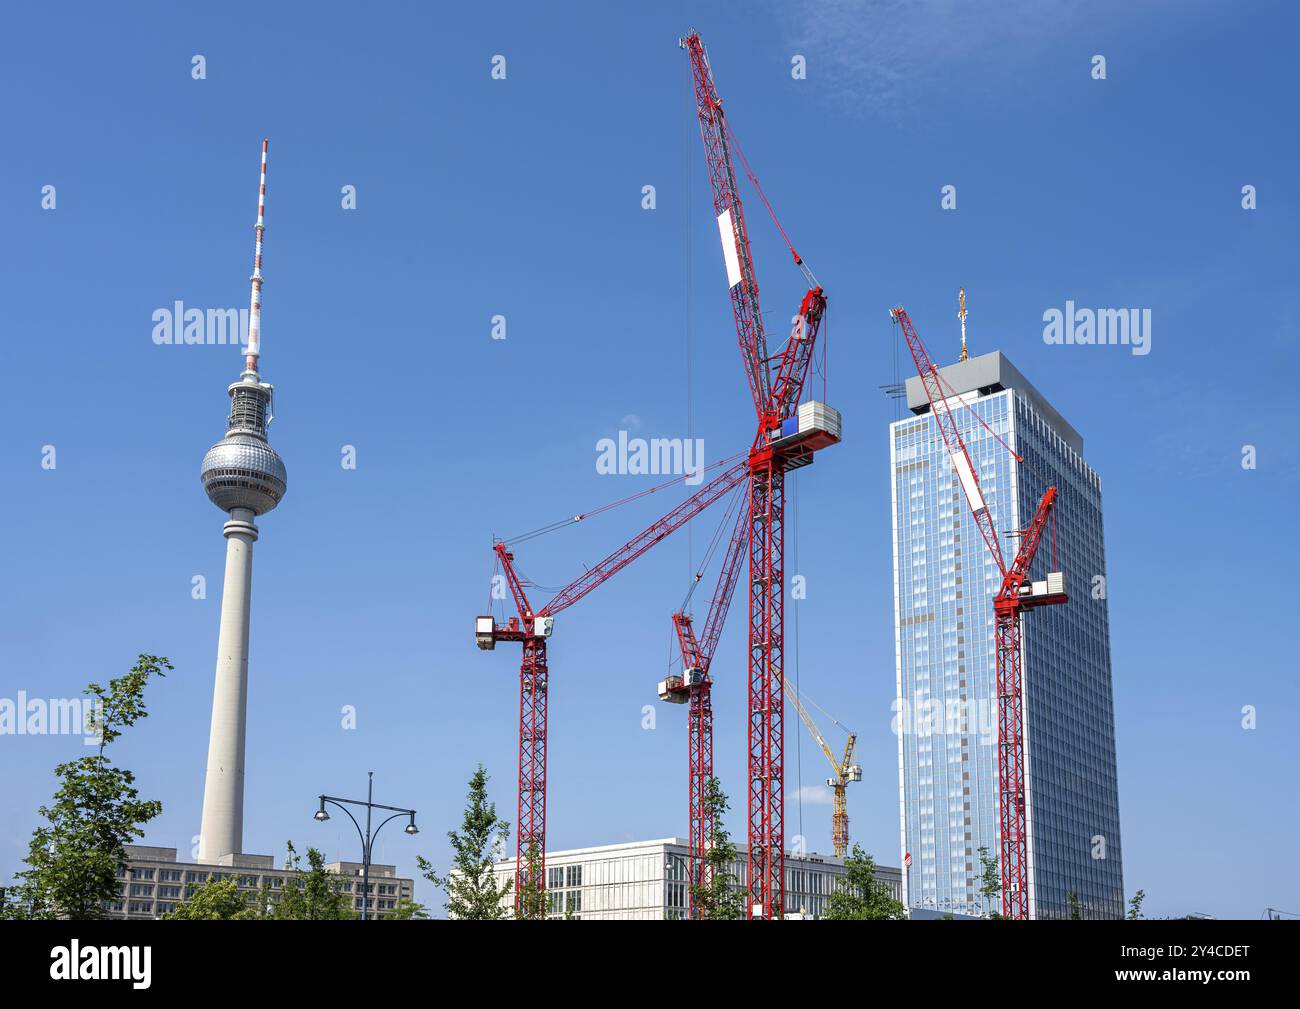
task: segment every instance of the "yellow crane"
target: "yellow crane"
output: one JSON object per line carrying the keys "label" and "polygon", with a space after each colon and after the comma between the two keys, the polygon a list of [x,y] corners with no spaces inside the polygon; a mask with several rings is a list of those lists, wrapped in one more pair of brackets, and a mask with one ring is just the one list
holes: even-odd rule
{"label": "yellow crane", "polygon": [[[846,787],[848,783],[861,781],[862,775],[861,767],[853,762],[856,744],[856,735],[808,697],[801,698],[791,681],[783,676],[785,695],[798,714],[826,757],[834,772],[834,776],[827,779],[827,785],[832,789],[834,797],[834,809],[832,821],[832,841],[835,855],[843,859],[848,849],[848,820],[846,798]],[[805,700],[817,707],[840,728],[849,735],[842,757],[838,759],[811,715],[803,704]]]}

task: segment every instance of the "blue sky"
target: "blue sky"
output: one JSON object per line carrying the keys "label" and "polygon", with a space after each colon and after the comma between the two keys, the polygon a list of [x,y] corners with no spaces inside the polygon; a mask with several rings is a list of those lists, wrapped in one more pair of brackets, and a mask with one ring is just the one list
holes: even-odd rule
{"label": "blue sky", "polygon": [[[1293,391],[1269,385],[1297,352],[1296,12],[1289,3],[891,4],[844,2],[657,6],[637,13],[607,5],[316,5],[226,5],[220,14],[151,3],[111,9],[50,6],[7,12],[0,50],[8,156],[0,162],[0,310],[9,356],[0,517],[9,533],[0,621],[0,696],[63,697],[126,669],[140,650],[170,655],[177,671],[149,689],[150,717],[116,748],[145,794],[166,804],[146,840],[186,851],[198,829],[224,548],[221,517],[198,486],[199,459],[221,432],[239,359],[231,347],[156,346],[150,338],[156,308],[246,306],[260,138],[270,136],[262,371],[278,388],[272,440],[289,467],[289,492],[256,546],[245,850],[281,854],[286,839],[356,858],[356,838],[310,819],[316,793],[360,794],[373,767],[378,801],[418,808],[423,835],[382,837],[375,854],[412,875],[417,852],[444,864],[472,766],[485,762],[500,811],[514,819],[517,650],[478,653],[471,636],[492,572],[491,541],[638,491],[656,478],[597,475],[595,443],[606,436],[703,437],[710,460],[742,451],[752,433],[679,34],[699,28],[734,127],[788,230],[829,294],[829,398],[844,414],[845,442],[798,476],[789,568],[808,580],[799,614],[798,674],[807,693],[859,732],[864,781],[850,790],[851,833],[887,865],[899,862],[887,440],[896,340],[886,309],[902,302],[939,361],[957,354],[956,289],[968,289],[972,351],[1003,350],[1079,430],[1104,487],[1126,890],[1146,889],[1148,913],[1257,917],[1266,906],[1300,910],[1294,794],[1296,687]],[[559,618],[552,648],[549,844],[557,848],[685,833],[685,728],[682,710],[658,706],[658,728],[640,728],[670,654],[670,620],[717,516],[665,545]],[[57,762],[83,752],[75,738],[0,736],[0,867],[17,868]],[[669,506],[658,495],[521,547],[521,563],[541,585],[560,586]],[[1152,351],[1045,345],[1042,313],[1069,300],[1081,306],[1151,308]],[[715,663],[718,770],[732,796],[743,796],[742,621],[733,618]],[[830,811],[822,757],[803,733],[791,741],[789,825],[828,851]],[[753,196],[747,203],[768,326],[790,317],[803,287]],[[957,210],[939,208],[943,185],[957,186]],[[1107,57],[1107,79],[1091,79],[1092,55]],[[357,210],[340,208],[342,186],[356,186]],[[793,55],[807,57],[807,80],[791,79]],[[492,316],[506,316],[507,339],[491,340]],[[344,705],[357,707],[357,729],[339,728]],[[1258,210],[1242,209],[1242,186],[1256,186]],[[192,576],[207,578],[207,600],[191,599]],[[206,80],[191,79],[192,55],[206,56]],[[506,80],[490,78],[493,55],[506,56]],[[342,446],[356,446],[357,469],[340,467]],[[56,446],[57,469],[41,468],[43,445]],[[45,185],[56,186],[57,210],[40,208]]]}

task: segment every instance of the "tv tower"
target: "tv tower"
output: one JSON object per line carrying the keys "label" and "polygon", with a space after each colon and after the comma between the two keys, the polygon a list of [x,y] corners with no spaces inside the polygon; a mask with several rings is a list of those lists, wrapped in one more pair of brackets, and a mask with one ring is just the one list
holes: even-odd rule
{"label": "tv tower", "polygon": [[259,376],[262,257],[268,140],[263,140],[248,332],[243,373],[228,389],[231,403],[227,434],[205,454],[200,478],[209,499],[230,517],[223,527],[227,545],[211,724],[199,847],[199,861],[212,863],[226,855],[242,852],[242,842],[252,550],[259,533],[255,518],[275,508],[286,492],[286,469],[279,455],[267,442],[267,426],[271,419],[273,388]]}

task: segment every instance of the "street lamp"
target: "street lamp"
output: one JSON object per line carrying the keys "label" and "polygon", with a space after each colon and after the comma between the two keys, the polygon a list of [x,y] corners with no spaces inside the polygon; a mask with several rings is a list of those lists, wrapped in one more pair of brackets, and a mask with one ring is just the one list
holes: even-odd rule
{"label": "street lamp", "polygon": [[[415,822],[416,810],[373,803],[373,771],[368,771],[368,796],[366,801],[341,798],[323,794],[319,796],[320,804],[313,817],[317,822],[326,822],[331,818],[325,807],[328,802],[345,811],[356,827],[362,844],[363,883],[362,920],[368,920],[370,901],[369,873],[374,838],[387,823],[402,816],[410,817],[404,832],[412,836],[419,832]],[[346,807],[348,805],[366,807],[366,823],[364,831],[358,821]],[[391,811],[390,815],[372,830],[372,812],[376,809]]]}

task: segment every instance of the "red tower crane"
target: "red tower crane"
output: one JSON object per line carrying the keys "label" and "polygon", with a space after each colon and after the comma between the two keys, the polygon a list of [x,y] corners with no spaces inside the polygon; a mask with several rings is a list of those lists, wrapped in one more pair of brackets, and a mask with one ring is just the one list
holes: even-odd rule
{"label": "red tower crane", "polygon": [[[1003,918],[1025,920],[1028,916],[1028,870],[1023,732],[1024,724],[1021,625],[1021,612],[1041,606],[1067,603],[1062,572],[1051,572],[1043,582],[1031,582],[1029,572],[1057,498],[1056,486],[1048,487],[1029,526],[1020,533],[1020,546],[1010,566],[1005,564],[996,532],[974,468],[948,403],[956,394],[931,361],[904,308],[891,309],[891,315],[902,329],[945,445],[975,521],[1003,578],[994,600],[996,656],[997,660],[1000,857]],[[1002,441],[1019,462],[1022,458]]]}
{"label": "red tower crane", "polygon": [[680,676],[669,676],[659,684],[659,698],[672,703],[688,703],[688,812],[690,856],[688,870],[689,915],[696,917],[694,886],[706,887],[711,883],[708,864],[702,859],[713,837],[713,817],[705,802],[705,793],[713,772],[713,725],[710,666],[739,578],[747,542],[748,516],[742,500],[729,538],[718,579],[703,627],[703,636],[696,638],[692,617],[683,610],[673,613],[672,619],[681,656],[682,672]]}
{"label": "red tower crane", "polygon": [[507,543],[498,541],[494,549],[518,614],[499,625],[491,614],[476,617],[475,636],[479,649],[492,650],[498,641],[520,641],[523,651],[520,672],[518,792],[516,828],[517,849],[515,891],[516,909],[526,887],[541,892],[545,886],[546,765],[547,752],[548,684],[547,642],[553,631],[555,615],[570,607],[743,482],[750,472],[746,459],[733,464],[661,518],[556,593],[548,603],[535,611],[527,597],[525,583],[514,566],[514,555]]}
{"label": "red tower crane", "polygon": [[[749,492],[745,509],[750,564],[749,599],[747,808],[748,818],[748,917],[768,919],[781,917],[784,911],[783,679],[784,575],[784,477],[787,471],[811,463],[814,452],[841,439],[839,413],[820,402],[799,403],[827,304],[824,292],[793,247],[747,163],[726,118],[712,78],[708,58],[698,34],[693,31],[679,41],[690,56],[695,100],[744,370],[756,413],[757,431],[749,455]],[[733,159],[733,147],[809,285],[784,351],[769,357],[752,254]]]}

